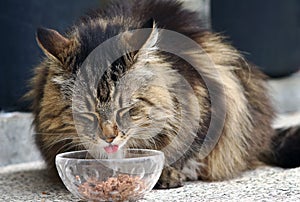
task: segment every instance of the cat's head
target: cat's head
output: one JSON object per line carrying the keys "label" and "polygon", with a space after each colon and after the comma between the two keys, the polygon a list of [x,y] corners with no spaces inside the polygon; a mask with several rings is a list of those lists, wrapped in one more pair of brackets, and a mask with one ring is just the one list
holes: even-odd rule
{"label": "cat's head", "polygon": [[[154,22],[150,20],[150,28],[145,32],[134,32],[122,29],[116,26],[105,30],[102,25],[94,28],[92,23],[75,29],[67,37],[63,36],[56,31],[47,29],[39,29],[37,35],[38,43],[47,56],[48,67],[51,71],[49,80],[56,88],[62,102],[67,103],[72,109],[72,115],[66,115],[73,121],[81,143],[89,149],[99,153],[113,153],[122,147],[162,149],[172,142],[183,127],[188,127],[192,118],[187,110],[182,109],[195,104],[186,101],[182,101],[188,93],[187,87],[180,89],[184,82],[177,71],[173,67],[177,60],[159,51],[157,47],[159,40],[159,31],[155,26]],[[106,36],[101,38],[101,34],[103,34],[125,31],[115,46],[105,52],[96,52],[92,59],[99,56],[103,63],[92,64],[86,61],[92,51],[110,37]],[[107,66],[103,65],[108,55],[118,48],[131,47],[140,43],[140,49],[126,54]],[[171,150],[180,150],[180,142],[177,138]]]}

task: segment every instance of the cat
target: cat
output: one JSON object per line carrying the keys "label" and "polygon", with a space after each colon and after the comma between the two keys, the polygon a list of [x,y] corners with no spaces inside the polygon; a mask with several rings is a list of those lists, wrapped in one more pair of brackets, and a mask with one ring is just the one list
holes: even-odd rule
{"label": "cat", "polygon": [[[61,152],[85,149],[102,153],[113,153],[122,148],[145,148],[165,151],[166,163],[157,185],[158,188],[172,188],[181,186],[185,180],[198,180],[215,181],[229,179],[239,175],[243,171],[265,164],[287,167],[295,167],[300,165],[298,157],[300,153],[300,127],[277,131],[271,127],[275,114],[271,104],[266,83],[267,77],[254,66],[248,63],[238,51],[225,41],[223,37],[204,28],[198,14],[185,9],[179,1],[169,0],[134,0],[132,1],[115,1],[104,10],[97,10],[84,17],[63,35],[52,29],[40,28],[37,32],[37,41],[46,56],[40,65],[36,67],[34,76],[31,81],[31,90],[27,96],[31,100],[36,133],[35,141],[50,169],[55,170],[54,161],[55,155]],[[96,71],[103,71],[102,77],[88,69],[82,70],[86,59],[100,44],[120,34],[118,45],[108,49],[113,52],[120,48],[130,47],[140,43],[140,49],[124,54],[107,67],[97,66]],[[200,60],[195,60],[197,68],[183,58],[175,54],[160,50],[160,46],[168,39],[163,37],[164,29],[182,38],[186,37],[199,45],[204,51],[200,55],[210,60],[210,65],[202,64]],[[86,83],[98,80],[96,84],[83,89],[76,85],[76,79],[85,72]],[[82,129],[79,136],[76,122],[84,122],[95,132],[92,134]],[[185,48],[179,41],[172,41],[170,46]],[[210,130],[215,134],[221,133],[216,138],[207,137]],[[186,56],[192,56],[194,52],[187,47]],[[107,54],[103,52],[99,57],[105,62]],[[74,104],[78,109],[78,115],[74,116]],[[218,69],[218,77],[213,73]],[[134,31],[138,29],[144,29],[147,31]],[[221,125],[214,123],[224,121]],[[83,99],[83,102],[73,100]]]}

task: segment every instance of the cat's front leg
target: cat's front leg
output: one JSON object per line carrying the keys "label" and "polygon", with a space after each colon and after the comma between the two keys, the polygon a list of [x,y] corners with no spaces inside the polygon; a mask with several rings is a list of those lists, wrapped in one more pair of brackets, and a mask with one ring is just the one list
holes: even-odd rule
{"label": "cat's front leg", "polygon": [[183,186],[183,182],[185,178],[185,176],[179,171],[175,168],[170,166],[166,166],[163,170],[159,180],[155,186],[155,188],[160,189],[174,188]]}

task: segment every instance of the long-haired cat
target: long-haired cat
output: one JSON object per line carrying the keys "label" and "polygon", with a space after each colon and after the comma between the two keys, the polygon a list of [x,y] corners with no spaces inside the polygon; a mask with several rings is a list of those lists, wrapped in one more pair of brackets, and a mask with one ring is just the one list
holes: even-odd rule
{"label": "long-haired cat", "polygon": [[[300,165],[300,130],[296,128],[279,132],[272,129],[271,124],[274,117],[274,111],[270,103],[265,81],[266,77],[258,70],[247,63],[235,48],[224,42],[222,37],[203,28],[197,14],[184,9],[180,2],[172,0],[134,0],[132,1],[116,1],[106,9],[96,11],[85,17],[64,35],[49,29],[38,29],[37,34],[37,42],[47,57],[35,70],[35,75],[31,82],[32,89],[27,95],[33,102],[34,123],[36,132],[36,142],[50,169],[54,167],[54,158],[57,153],[87,148],[98,153],[113,153],[122,148],[148,148],[164,151],[167,162],[157,186],[165,188],[181,186],[184,180],[222,180],[234,177],[243,171],[254,168],[264,163],[279,165],[283,167],[294,167]],[[127,53],[113,62],[110,66],[97,66],[97,71],[104,71],[102,77],[90,70],[82,70],[84,62],[94,49],[109,39],[123,33],[118,45],[110,48],[112,53],[121,47],[129,47],[138,42],[142,42],[141,49]],[[199,45],[204,51],[198,54],[210,59],[210,63],[203,64],[201,60],[194,60],[196,67],[180,56],[160,50],[160,46],[166,39],[160,34],[164,28],[187,37]],[[74,105],[79,105],[78,118],[91,127],[93,133],[83,130],[78,134],[74,118]],[[87,85],[85,89],[75,89],[78,74],[88,71],[85,78],[87,83],[97,80],[96,85]],[[207,135],[210,129],[221,136],[211,140]],[[211,151],[205,151],[207,142],[215,144]],[[196,53],[188,48],[183,51],[191,56]],[[74,101],[77,94],[81,94],[82,103]],[[149,30],[143,34],[133,31],[142,28]],[[172,40],[174,48],[184,42]],[[107,54],[103,53],[99,58],[105,61]],[[215,120],[224,122],[220,125],[214,124]],[[217,69],[219,73],[217,77],[213,72]],[[211,91],[210,84],[214,86]]]}

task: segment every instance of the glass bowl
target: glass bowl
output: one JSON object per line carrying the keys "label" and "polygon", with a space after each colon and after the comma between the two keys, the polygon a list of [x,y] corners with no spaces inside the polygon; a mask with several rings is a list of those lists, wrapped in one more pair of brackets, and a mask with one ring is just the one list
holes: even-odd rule
{"label": "glass bowl", "polygon": [[161,151],[142,149],[128,149],[122,151],[122,158],[97,159],[93,158],[87,150],[62,153],[56,156],[56,166],[60,177],[69,191],[77,197],[85,200],[100,201],[134,201],[142,198],[144,194],[152,190],[159,178],[163,168],[164,162],[164,155]]}

